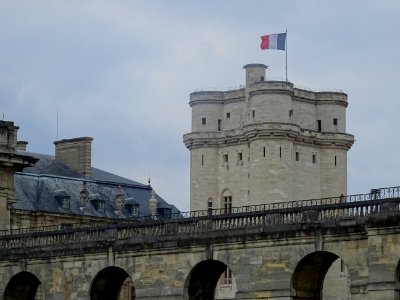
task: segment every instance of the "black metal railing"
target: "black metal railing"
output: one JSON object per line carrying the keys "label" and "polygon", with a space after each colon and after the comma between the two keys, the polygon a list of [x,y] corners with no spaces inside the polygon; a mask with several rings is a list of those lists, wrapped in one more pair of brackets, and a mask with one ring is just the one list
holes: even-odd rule
{"label": "black metal railing", "polygon": [[370,194],[365,194],[299,201],[238,207],[234,207],[230,209],[214,209],[175,214],[167,218],[156,216],[149,216],[133,219],[129,222],[110,224],[100,226],[80,225],[63,225],[11,230],[0,232],[0,249],[6,249],[48,246],[56,244],[67,244],[125,239],[138,237],[172,235],[200,233],[225,230],[231,230],[261,226],[274,226],[307,223],[312,222],[319,223],[334,220],[362,219],[369,216],[379,214],[400,213],[400,187],[390,187],[392,188],[373,189]]}

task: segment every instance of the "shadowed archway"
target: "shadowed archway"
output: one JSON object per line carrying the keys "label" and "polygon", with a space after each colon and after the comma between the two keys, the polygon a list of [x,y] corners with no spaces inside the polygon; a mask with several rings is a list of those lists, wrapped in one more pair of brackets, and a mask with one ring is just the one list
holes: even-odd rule
{"label": "shadowed archway", "polygon": [[219,261],[215,260],[207,260],[199,263],[193,268],[188,278],[186,286],[189,300],[210,300],[214,299],[214,295],[218,280],[227,268],[227,265]]}
{"label": "shadowed archway", "polygon": [[34,300],[38,288],[41,283],[39,279],[36,276],[29,272],[24,271],[17,274],[12,277],[8,283],[5,290],[4,295],[4,300]]}
{"label": "shadowed archway", "polygon": [[329,252],[319,251],[310,254],[304,257],[298,264],[292,276],[292,299],[299,300],[322,300],[322,290],[325,276],[334,261],[339,258],[337,255]]}
{"label": "shadowed archway", "polygon": [[135,294],[133,284],[127,272],[121,268],[112,266],[104,269],[99,272],[95,277],[92,283],[90,291],[90,300],[120,300],[120,293],[123,292],[124,296],[123,295],[124,300],[127,299],[131,300],[135,299]]}

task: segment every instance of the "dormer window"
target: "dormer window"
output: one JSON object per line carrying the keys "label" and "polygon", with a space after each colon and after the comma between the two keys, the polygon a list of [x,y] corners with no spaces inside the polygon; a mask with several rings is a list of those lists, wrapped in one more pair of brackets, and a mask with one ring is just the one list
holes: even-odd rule
{"label": "dormer window", "polygon": [[139,210],[140,204],[136,202],[133,198],[127,198],[125,202],[125,207],[132,218],[133,217],[139,217]]}
{"label": "dormer window", "polygon": [[95,208],[98,212],[103,212],[105,211],[106,201],[98,194],[93,194],[91,195],[90,196],[90,201]]}
{"label": "dormer window", "polygon": [[70,208],[70,200],[71,196],[67,194],[67,192],[63,189],[59,190],[56,190],[55,193],[55,198],[57,201],[58,205],[59,205],[64,208]]}

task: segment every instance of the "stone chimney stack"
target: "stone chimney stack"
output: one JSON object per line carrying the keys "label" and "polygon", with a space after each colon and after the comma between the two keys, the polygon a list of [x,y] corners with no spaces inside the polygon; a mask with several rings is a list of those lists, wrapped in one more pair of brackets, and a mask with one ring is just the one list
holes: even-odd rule
{"label": "stone chimney stack", "polygon": [[27,141],[17,141],[16,149],[20,151],[26,151],[28,143]]}
{"label": "stone chimney stack", "polygon": [[58,141],[54,142],[55,146],[55,158],[63,162],[70,167],[87,177],[91,177],[91,143],[94,138],[88,137],[81,137],[79,138],[69,139],[65,139]]}

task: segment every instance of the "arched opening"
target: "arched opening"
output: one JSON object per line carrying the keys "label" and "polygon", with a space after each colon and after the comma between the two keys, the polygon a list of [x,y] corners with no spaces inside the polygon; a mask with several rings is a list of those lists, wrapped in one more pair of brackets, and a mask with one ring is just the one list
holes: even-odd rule
{"label": "arched opening", "polygon": [[38,288],[41,283],[39,279],[36,276],[29,272],[23,271],[13,276],[7,285],[4,294],[4,300],[34,300]]}
{"label": "arched opening", "polygon": [[350,299],[349,280],[347,269],[342,260],[335,254],[324,251],[318,251],[310,254],[304,257],[298,264],[292,276],[292,299],[299,300],[315,300]]}
{"label": "arched opening", "polygon": [[185,286],[187,293],[187,299],[192,300],[210,300],[215,299],[215,292],[217,285],[220,280],[221,276],[224,276],[224,272],[228,269],[227,265],[219,261],[215,260],[207,260],[199,263],[193,268],[188,278]]}
{"label": "arched opening", "polygon": [[134,300],[136,297],[132,279],[130,278],[128,273],[121,268],[112,266],[104,269],[99,272],[95,277],[92,283],[90,291],[90,300]]}

